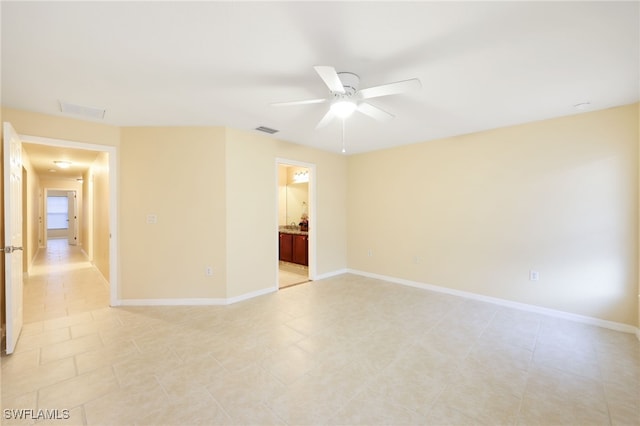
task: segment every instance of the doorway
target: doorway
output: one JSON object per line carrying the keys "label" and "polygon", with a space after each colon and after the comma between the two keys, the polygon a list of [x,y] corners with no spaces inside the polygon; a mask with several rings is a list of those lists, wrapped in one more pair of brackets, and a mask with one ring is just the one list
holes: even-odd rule
{"label": "doorway", "polygon": [[311,281],[315,270],[315,169],[315,165],[294,161],[281,159],[276,162],[277,180],[277,219],[278,239],[277,280],[279,289],[285,288]]}
{"label": "doorway", "polygon": [[[79,185],[83,189],[72,190],[66,187],[61,194],[48,190],[39,198],[43,198],[41,232],[43,246],[47,238],[47,231],[48,212],[43,211],[47,204],[47,195],[65,195],[67,202],[67,210],[76,211],[72,217],[70,212],[68,218],[76,228],[72,233],[66,232],[67,244],[72,246],[79,245],[81,238],[85,244],[78,248],[84,252],[109,283],[109,305],[114,306],[119,305],[118,288],[118,255],[117,251],[118,241],[117,200],[118,196],[117,185],[117,147],[26,135],[19,135],[24,144],[43,146],[51,150],[60,152],[79,151],[95,151],[96,168],[86,167],[90,171],[86,180]],[[78,221],[78,211],[82,211],[86,220]],[[80,201],[83,205],[77,205]]]}
{"label": "doorway", "polygon": [[62,190],[46,188],[45,203],[44,201],[45,209],[44,215],[45,220],[44,233],[45,247],[50,239],[66,239],[69,245],[73,246],[78,245],[78,213],[77,192],[74,190]]}

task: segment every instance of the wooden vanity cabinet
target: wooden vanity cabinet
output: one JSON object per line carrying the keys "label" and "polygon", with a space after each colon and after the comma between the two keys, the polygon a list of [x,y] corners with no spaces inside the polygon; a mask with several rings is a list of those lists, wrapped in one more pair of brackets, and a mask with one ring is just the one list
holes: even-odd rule
{"label": "wooden vanity cabinet", "polygon": [[282,261],[293,262],[293,236],[294,235],[280,232],[279,235],[279,259]]}
{"label": "wooden vanity cabinet", "polygon": [[307,266],[308,264],[308,235],[293,235],[293,263],[295,263]]}
{"label": "wooden vanity cabinet", "polygon": [[279,260],[308,266],[308,235],[291,234],[279,232]]}

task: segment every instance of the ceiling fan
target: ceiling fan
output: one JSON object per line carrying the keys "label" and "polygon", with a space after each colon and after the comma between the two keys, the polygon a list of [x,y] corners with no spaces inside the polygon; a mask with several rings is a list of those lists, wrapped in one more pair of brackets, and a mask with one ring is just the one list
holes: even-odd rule
{"label": "ceiling fan", "polygon": [[315,70],[330,90],[330,96],[326,98],[311,99],[295,101],[273,103],[272,106],[284,106],[313,104],[331,102],[329,110],[316,126],[316,128],[324,127],[335,118],[346,118],[356,110],[379,121],[385,121],[393,118],[393,115],[365,101],[367,99],[403,93],[409,91],[419,89],[421,85],[420,80],[416,78],[380,85],[359,90],[359,76],[350,72],[336,72],[335,68],[330,66],[314,66]]}

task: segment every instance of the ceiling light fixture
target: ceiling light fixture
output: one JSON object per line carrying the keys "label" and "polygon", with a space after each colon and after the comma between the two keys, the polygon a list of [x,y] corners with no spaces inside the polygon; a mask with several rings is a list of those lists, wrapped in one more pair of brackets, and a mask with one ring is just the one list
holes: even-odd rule
{"label": "ceiling light fixture", "polygon": [[58,167],[62,169],[66,169],[70,167],[72,163],[68,161],[54,161],[54,164]]}
{"label": "ceiling light fixture", "polygon": [[330,108],[333,113],[338,117],[344,119],[350,116],[357,108],[356,103],[352,100],[344,98],[341,98],[336,101],[332,103]]}
{"label": "ceiling light fixture", "polygon": [[293,180],[294,183],[300,183],[309,182],[309,172],[306,170],[302,170],[294,173]]}

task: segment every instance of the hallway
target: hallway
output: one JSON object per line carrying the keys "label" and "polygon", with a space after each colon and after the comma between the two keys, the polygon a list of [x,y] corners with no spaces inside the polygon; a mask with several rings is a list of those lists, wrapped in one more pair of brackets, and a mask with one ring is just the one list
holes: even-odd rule
{"label": "hallway", "polygon": [[78,246],[70,246],[66,239],[49,239],[47,249],[41,249],[34,262],[30,276],[25,276],[24,283],[24,326],[42,321],[89,312],[93,310],[107,307],[109,303],[109,288],[103,277],[87,259],[85,255]]}

